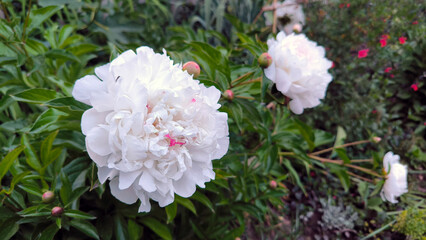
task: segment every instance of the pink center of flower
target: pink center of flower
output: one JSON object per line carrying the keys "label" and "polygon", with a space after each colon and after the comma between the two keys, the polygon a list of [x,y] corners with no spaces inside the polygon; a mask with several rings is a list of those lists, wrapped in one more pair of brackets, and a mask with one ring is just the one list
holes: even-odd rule
{"label": "pink center of flower", "polygon": [[173,138],[168,134],[164,136],[170,140],[170,142],[169,146],[175,146],[176,144],[181,145],[181,146],[185,144],[185,142],[180,142]]}
{"label": "pink center of flower", "polygon": [[192,103],[196,102],[196,99],[194,97],[191,101]]}

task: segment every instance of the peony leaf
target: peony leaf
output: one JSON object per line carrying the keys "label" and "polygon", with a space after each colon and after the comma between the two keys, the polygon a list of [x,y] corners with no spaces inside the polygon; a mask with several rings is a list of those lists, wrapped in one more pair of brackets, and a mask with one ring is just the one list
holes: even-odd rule
{"label": "peony leaf", "polygon": [[166,225],[163,224],[157,220],[151,217],[145,217],[141,219],[141,223],[148,227],[149,228],[159,236],[163,239],[168,240],[172,240],[172,236],[169,229],[168,229]]}
{"label": "peony leaf", "polygon": [[40,162],[37,156],[36,152],[34,148],[29,142],[28,138],[26,134],[23,134],[21,139],[21,143],[24,147],[25,146],[24,152],[26,156],[26,161],[28,165],[38,172],[40,172],[41,167],[42,167]]}
{"label": "peony leaf", "polygon": [[91,220],[96,218],[96,217],[84,212],[78,210],[68,209],[70,210],[66,210],[64,214],[66,216],[79,219],[84,219]]}
{"label": "peony leaf", "polygon": [[6,221],[4,221],[3,224],[0,225],[0,235],[2,240],[8,240],[12,238],[19,229],[19,225],[16,221],[10,220]]}
{"label": "peony leaf", "polygon": [[143,228],[133,220],[131,219],[128,220],[128,225],[129,239],[132,240],[137,240],[142,239],[142,230]]}
{"label": "peony leaf", "polygon": [[91,223],[84,220],[80,220],[74,219],[69,222],[70,224],[70,225],[79,230],[88,236],[97,239],[99,239],[96,229]]}
{"label": "peony leaf", "polygon": [[56,91],[47,89],[37,88],[36,89],[32,89],[23,91],[12,96],[16,101],[20,101],[23,102],[40,104],[54,99],[59,97],[59,95]]}
{"label": "peony leaf", "polygon": [[199,191],[196,191],[191,197],[191,199],[193,199],[201,203],[210,209],[214,214],[215,211],[212,202],[203,194]]}
{"label": "peony leaf", "polygon": [[189,199],[183,198],[177,195],[175,195],[175,201],[181,205],[182,205],[186,208],[188,209],[196,215],[197,215],[195,207],[191,201]]}
{"label": "peony leaf", "polygon": [[0,165],[0,183],[2,179],[19,155],[24,149],[26,147],[22,146],[19,146],[10,152],[1,160]]}
{"label": "peony leaf", "polygon": [[177,206],[176,201],[171,204],[166,206],[165,208],[167,216],[167,224],[171,223],[176,216],[177,212]]}
{"label": "peony leaf", "polygon": [[50,162],[50,155],[53,142],[56,137],[58,133],[58,130],[53,132],[46,138],[42,141],[40,152],[40,157],[44,167],[46,164]]}
{"label": "peony leaf", "polygon": [[63,7],[57,6],[47,6],[49,7],[39,8],[41,9],[32,10],[29,17],[29,25],[27,31],[29,33],[30,33],[34,30],[40,27],[40,25],[50,17],[62,8]]}

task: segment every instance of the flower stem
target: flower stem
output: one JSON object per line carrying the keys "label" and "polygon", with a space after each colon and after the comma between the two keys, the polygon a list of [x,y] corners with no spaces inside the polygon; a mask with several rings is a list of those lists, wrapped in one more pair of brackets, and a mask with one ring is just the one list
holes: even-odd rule
{"label": "flower stem", "polygon": [[263,77],[260,77],[253,79],[243,82],[239,83],[232,87],[234,87],[240,86],[256,82],[260,82],[262,78]]}
{"label": "flower stem", "polygon": [[357,141],[341,145],[329,148],[315,152],[311,153],[311,155],[319,155],[323,153],[333,151],[334,149],[343,148],[350,146],[366,143],[370,142],[370,140],[360,140],[362,141]]}
{"label": "flower stem", "polygon": [[237,78],[231,82],[231,85],[235,83],[236,82],[237,82],[243,78],[251,74],[253,74],[253,71],[246,73]]}
{"label": "flower stem", "polygon": [[256,99],[252,97],[242,96],[234,96],[237,98],[246,99],[250,100],[254,100]]}

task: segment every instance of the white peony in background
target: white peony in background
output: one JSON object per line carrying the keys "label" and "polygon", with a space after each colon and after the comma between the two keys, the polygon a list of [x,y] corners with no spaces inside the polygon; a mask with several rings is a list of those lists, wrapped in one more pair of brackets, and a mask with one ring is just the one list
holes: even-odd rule
{"label": "white peony in background", "polygon": [[98,166],[98,176],[101,183],[109,179],[112,194],[121,201],[128,204],[141,200],[139,212],[146,212],[151,210],[150,198],[158,202],[163,207],[173,202],[175,193],[183,197],[189,197],[195,192],[196,186],[205,187],[204,183],[214,178],[215,174],[212,168],[212,160],[221,158],[228,150],[229,140],[228,135],[227,114],[218,111],[221,92],[213,87],[206,87],[186,72],[182,71],[181,66],[174,64],[165,53],[161,54],[155,53],[150,47],[140,47],[134,52],[130,50],[123,53],[110,63],[95,69],[96,76],[90,74],[76,81],[72,94],[74,98],[93,107],[85,112],[82,117],[81,127],[86,139],[86,147],[90,157]]}
{"label": "white peony in background", "polygon": [[408,192],[407,185],[407,166],[399,163],[400,158],[399,155],[394,155],[391,151],[385,154],[383,161],[383,167],[386,174],[386,178],[385,182],[381,191],[381,196],[383,201],[387,200],[392,203],[397,203],[396,198],[403,194]]}
{"label": "white peony in background", "polygon": [[[302,5],[298,4],[296,0],[287,0],[280,3],[277,3],[276,8],[277,23],[277,27],[280,31],[284,31],[287,35],[288,34],[292,33],[295,26],[302,28],[305,23],[305,17]],[[273,25],[273,11],[264,12],[265,22],[266,25]],[[273,5],[270,5],[266,7],[273,7]]]}
{"label": "white peony in background", "polygon": [[270,39],[267,41],[268,47],[268,52],[272,58],[272,63],[269,67],[265,69],[265,75],[276,84],[277,89],[286,96],[292,99],[290,102],[290,108],[295,114],[302,114],[305,108],[311,108],[320,104],[320,99],[324,99],[328,85],[332,80],[332,76],[328,73],[328,69],[332,66],[332,62],[325,58],[325,51],[323,47],[317,45],[315,42],[308,40],[304,34],[291,34],[287,36],[284,32],[279,32],[276,39]]}

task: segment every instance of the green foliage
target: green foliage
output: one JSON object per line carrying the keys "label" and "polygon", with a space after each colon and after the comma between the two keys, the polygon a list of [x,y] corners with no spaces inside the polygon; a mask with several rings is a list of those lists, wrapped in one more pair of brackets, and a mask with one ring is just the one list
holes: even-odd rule
{"label": "green foliage", "polygon": [[409,236],[413,239],[424,239],[426,232],[426,210],[417,208],[410,208],[403,211],[397,216],[396,221],[397,221],[393,226],[393,230],[403,233]]}

